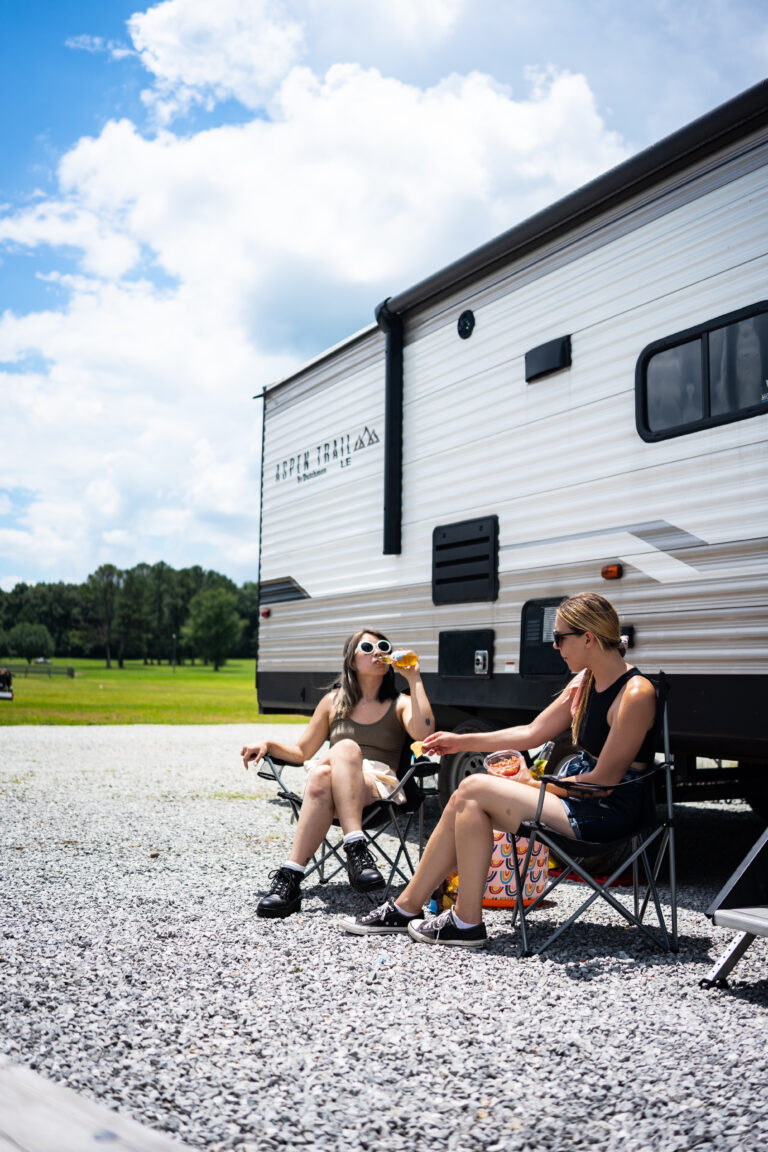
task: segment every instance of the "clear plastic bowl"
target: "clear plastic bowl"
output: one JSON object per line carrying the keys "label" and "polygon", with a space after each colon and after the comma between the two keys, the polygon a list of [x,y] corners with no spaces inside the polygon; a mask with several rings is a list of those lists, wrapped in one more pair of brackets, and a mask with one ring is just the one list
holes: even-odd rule
{"label": "clear plastic bowl", "polygon": [[522,753],[514,749],[497,751],[485,757],[483,763],[484,768],[489,774],[505,776],[515,776],[525,764],[525,759]]}

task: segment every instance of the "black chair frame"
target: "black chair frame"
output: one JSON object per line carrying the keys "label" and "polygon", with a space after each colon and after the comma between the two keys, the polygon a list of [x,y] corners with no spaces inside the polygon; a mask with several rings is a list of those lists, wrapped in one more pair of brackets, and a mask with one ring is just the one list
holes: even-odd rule
{"label": "black chair frame", "polygon": [[716,925],[730,929],[738,933],[726,951],[715,963],[708,976],[699,981],[701,988],[724,988],[729,987],[727,977],[756,938],[768,936],[768,828],[766,828],[704,913]]}
{"label": "black chair frame", "polygon": [[[367,894],[372,902],[377,903],[387,899],[394,882],[409,883],[424,850],[424,805],[426,797],[437,789],[423,787],[423,779],[436,773],[437,765],[427,757],[413,758],[409,744],[405,743],[397,773],[399,783],[388,795],[363,808],[362,827],[369,848],[374,848],[389,870],[384,889]],[[326,884],[347,868],[340,835],[335,841],[326,837],[305,871],[304,880],[316,873],[321,884]],[[292,822],[297,821],[303,798],[287,786],[282,775],[287,763],[267,754],[261,763],[257,775],[278,785],[277,798],[290,805]],[[380,840],[388,833],[399,842],[393,856]],[[415,861],[408,843],[415,824],[417,832],[418,855]],[[402,795],[405,801],[397,800]]]}
{"label": "black chair frame", "polygon": [[[604,786],[578,781],[578,777],[560,777],[548,774],[542,776],[535,819],[522,823],[517,835],[529,838],[529,845],[522,866],[513,852],[518,894],[512,920],[514,925],[519,916],[523,956],[543,952],[556,940],[598,899],[603,899],[617,912],[663,950],[678,952],[677,898],[672,780],[674,765],[670,750],[667,701],[668,681],[663,672],[651,677],[656,687],[657,706],[655,747],[661,743],[664,759],[614,787],[619,788],[638,781],[644,781],[643,822],[633,835],[615,841],[587,842],[552,829],[542,822],[541,817],[547,782],[576,797],[605,792]],[[579,906],[535,951],[532,947],[526,918],[573,872],[593,890]],[[559,875],[550,879],[544,889],[526,909],[522,901],[522,878],[526,875],[535,840],[550,847],[564,866]],[[597,880],[583,862],[607,852],[619,852],[626,849],[619,864],[607,877]],[[632,871],[633,905],[632,911],[608,890],[631,865]],[[669,877],[669,930],[662,910],[657,881],[665,855],[668,859]],[[655,785],[662,774],[665,782],[665,814],[660,820],[657,815]],[[643,921],[651,901],[658,921],[658,932],[651,930]],[[644,875],[644,892],[640,876],[641,864]]]}

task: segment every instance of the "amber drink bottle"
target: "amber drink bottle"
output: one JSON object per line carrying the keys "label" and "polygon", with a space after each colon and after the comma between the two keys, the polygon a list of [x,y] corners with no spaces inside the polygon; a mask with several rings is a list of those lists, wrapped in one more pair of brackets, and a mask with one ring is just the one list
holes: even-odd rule
{"label": "amber drink bottle", "polygon": [[393,650],[390,654],[379,656],[379,662],[389,664],[401,669],[414,667],[418,662],[418,655],[413,651],[401,648]]}

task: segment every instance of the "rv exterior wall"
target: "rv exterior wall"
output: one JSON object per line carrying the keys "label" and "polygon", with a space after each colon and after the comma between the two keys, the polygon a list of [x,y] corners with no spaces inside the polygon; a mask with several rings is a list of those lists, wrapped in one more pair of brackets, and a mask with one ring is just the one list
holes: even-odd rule
{"label": "rv exterior wall", "polygon": [[[404,362],[402,555],[382,556],[384,356],[382,335],[374,331],[355,343],[353,371],[343,352],[266,395],[261,580],[291,576],[310,599],[274,605],[261,630],[259,673],[326,672],[337,667],[342,639],[360,623],[376,624],[396,642],[417,649],[425,672],[436,674],[438,634],[442,629],[494,628],[494,676],[518,677],[522,603],[592,587],[606,592],[637,631],[633,658],[648,672],[662,668],[672,676],[758,676],[768,685],[768,487],[767,416],[760,416],[650,444],[641,439],[635,425],[635,365],[643,347],[657,339],[765,298],[768,279],[768,143],[753,141],[651,197],[584,234],[479,283],[407,316]],[[499,516],[499,598],[494,602],[435,607],[431,597],[431,539],[435,525],[493,514]],[[525,380],[525,351],[567,332],[572,340],[572,367],[529,384]],[[455,323],[466,307],[476,314],[471,338],[459,339]],[[621,561],[625,579],[602,586],[601,565]]]}

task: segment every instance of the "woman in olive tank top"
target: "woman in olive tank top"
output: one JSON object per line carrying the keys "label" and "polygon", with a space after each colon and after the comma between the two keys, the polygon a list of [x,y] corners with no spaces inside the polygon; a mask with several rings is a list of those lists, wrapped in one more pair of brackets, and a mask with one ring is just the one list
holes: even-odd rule
{"label": "woman in olive tank top", "polygon": [[[302,735],[293,745],[271,740],[245,747],[240,751],[246,768],[269,754],[286,762],[307,765],[306,787],[291,851],[284,865],[271,874],[272,885],[256,907],[259,917],[281,918],[301,909],[301,880],[306,866],[337,818],[343,830],[349,882],[355,890],[364,892],[383,887],[385,883],[366,844],[362,828],[363,808],[397,787],[397,770],[406,736],[421,741],[434,730],[432,716],[418,665],[400,670],[408,683],[411,695],[397,693],[393,668],[380,658],[392,651],[388,639],[380,632],[369,628],[356,631],[345,643],[340,686],[324,695]],[[316,756],[327,740],[328,749]]]}
{"label": "woman in olive tank top", "polygon": [[[624,644],[616,611],[609,601],[595,593],[582,593],[562,601],[557,611],[553,642],[575,678],[533,722],[499,731],[461,734],[437,732],[424,741],[424,751],[441,754],[471,751],[486,753],[504,749],[528,750],[558,737],[570,724],[573,740],[596,759],[586,758],[583,779],[606,788],[593,799],[570,800],[557,785],[548,784],[542,811],[543,821],[554,829],[585,840],[607,840],[632,833],[639,818],[640,792],[634,785],[613,788],[652,757],[656,699],[652,683],[624,660]],[[400,896],[365,916],[341,921],[346,931],[361,935],[378,931],[406,932],[417,941],[473,948],[483,946],[487,939],[482,917],[482,902],[491,856],[494,829],[515,833],[522,821],[535,817],[540,787],[524,767],[513,779],[476,773],[464,779],[447,804],[415,874]],[[422,906],[439,884],[457,867],[461,879],[455,907],[431,920],[420,919]]]}

